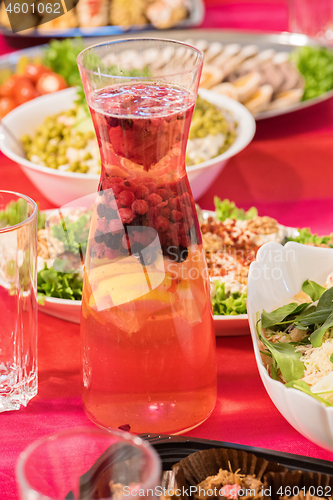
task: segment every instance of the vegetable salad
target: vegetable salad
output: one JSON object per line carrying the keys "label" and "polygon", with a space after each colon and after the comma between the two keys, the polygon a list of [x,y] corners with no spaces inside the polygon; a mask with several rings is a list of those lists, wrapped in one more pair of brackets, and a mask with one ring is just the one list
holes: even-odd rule
{"label": "vegetable salad", "polygon": [[302,286],[302,292],[295,296],[293,302],[283,306],[269,313],[264,310],[261,315],[257,312],[257,330],[262,349],[262,358],[271,377],[283,383],[288,387],[297,389],[313,397],[327,406],[333,406],[333,298],[332,275],[329,275],[325,287],[312,281],[306,280]]}
{"label": "vegetable salad", "polygon": [[[81,173],[98,174],[100,170],[100,155],[96,136],[91,118],[85,102],[80,94],[74,107],[68,111],[47,117],[43,124],[38,127],[33,136],[27,134],[21,137],[22,144],[28,160],[39,165],[60,170]],[[188,142],[186,162],[187,166],[213,158],[228,149],[235,140],[237,133],[237,124],[225,113],[212,104],[202,98],[198,97],[190,130],[190,138]]]}

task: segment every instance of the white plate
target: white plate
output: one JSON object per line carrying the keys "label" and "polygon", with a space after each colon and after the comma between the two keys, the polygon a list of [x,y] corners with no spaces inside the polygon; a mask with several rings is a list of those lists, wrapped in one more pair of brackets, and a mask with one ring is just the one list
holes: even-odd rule
{"label": "white plate", "polygon": [[[80,324],[81,306],[81,301],[74,301],[49,297],[45,297],[44,305],[39,304],[39,311],[58,318]],[[250,333],[248,322],[248,314],[241,314],[243,315],[231,316],[214,316],[214,321],[216,336],[236,336],[249,335]]]}
{"label": "white plate", "polygon": [[[81,305],[81,301],[74,301],[49,297],[45,297],[44,305],[39,304],[39,309],[40,311],[55,317],[76,323],[80,323]],[[214,323],[216,336],[238,336],[249,335],[250,331],[247,314],[242,314],[238,315],[214,315]],[[215,217],[215,211],[202,210],[202,215],[204,219],[206,219],[211,216]],[[290,231],[289,236],[298,236],[298,231],[294,228],[288,228]],[[51,213],[53,210],[47,210],[46,213]]]}
{"label": "white plate", "polygon": [[80,323],[81,307],[81,301],[73,300],[62,299],[50,297],[45,297],[44,305],[39,304],[38,306],[40,311],[55,317],[68,321],[75,323]]}
{"label": "white plate", "polygon": [[[81,301],[74,301],[49,297],[45,297],[44,305],[39,304],[39,309],[40,311],[55,317],[78,324],[80,323],[81,307]],[[243,315],[231,316],[214,316],[214,321],[216,336],[236,336],[249,335],[250,333],[247,314],[241,314]]]}

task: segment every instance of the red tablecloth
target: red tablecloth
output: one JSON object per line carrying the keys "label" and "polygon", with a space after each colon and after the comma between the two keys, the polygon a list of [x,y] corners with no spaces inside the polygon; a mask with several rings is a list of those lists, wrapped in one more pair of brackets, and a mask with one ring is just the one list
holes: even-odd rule
{"label": "red tablecloth", "polygon": [[[276,217],[281,223],[297,226],[308,226],[321,233],[332,232],[333,223],[333,170],[331,166],[333,155],[333,99],[313,108],[277,118],[258,122],[255,139],[245,150],[230,161],[213,186],[200,200],[200,205],[206,208],[213,208],[213,196],[228,197],[245,208],[255,203],[260,213]],[[83,411],[80,398],[79,326],[39,313],[39,395],[23,410],[0,414],[0,499],[13,500],[17,498],[14,474],[15,463],[20,452],[36,438],[67,428],[91,424]],[[217,343],[218,373],[218,401],[212,416],[202,425],[187,435],[215,439],[333,460],[333,455],[309,442],[291,427],[278,412],[267,395],[259,377],[254,358],[250,336],[230,338],[218,338]],[[248,3],[229,2],[223,5],[217,0],[209,0],[204,27],[216,27],[283,30],[287,28],[287,13],[285,3],[266,2]],[[51,206],[15,164],[1,156],[0,173],[0,188],[20,191],[39,201],[42,210]],[[10,50],[0,37],[0,51]]]}

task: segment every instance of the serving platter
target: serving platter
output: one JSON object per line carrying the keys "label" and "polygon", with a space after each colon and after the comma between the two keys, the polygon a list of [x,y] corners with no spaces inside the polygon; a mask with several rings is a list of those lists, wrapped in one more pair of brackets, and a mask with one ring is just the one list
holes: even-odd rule
{"label": "serving platter", "polygon": [[[0,25],[0,31],[6,36],[18,38],[46,38],[89,37],[103,37],[116,36],[124,34],[132,34],[136,32],[140,33],[145,30],[157,30],[152,24],[142,24],[140,25],[123,26],[119,25],[112,25],[96,27],[88,27],[66,28],[51,30],[44,29],[40,30],[37,28],[22,32],[13,33],[12,30]],[[187,18],[176,23],[174,27],[178,29],[189,28],[200,25],[204,19],[205,9],[203,0],[191,0],[189,3],[189,14]]]}
{"label": "serving platter", "polygon": [[[292,491],[295,499],[303,499],[302,493],[307,490],[306,496],[311,498],[310,491],[325,492],[325,499],[331,493],[333,482],[333,467],[331,462],[324,460],[294,454],[227,442],[182,436],[144,433],[138,436],[150,444],[157,453],[161,462],[162,475],[159,487],[164,493],[183,491],[183,498],[188,495],[197,484],[200,477],[215,475],[219,470],[225,470],[229,466],[230,470],[238,469],[237,473],[258,474],[258,479],[263,480],[271,498],[278,498],[281,490]],[[109,490],[109,478],[118,465],[126,467],[136,456],[136,452],[131,446],[125,445],[121,448],[121,454],[117,445],[110,445],[97,459],[79,478],[80,498],[94,498],[97,491]],[[208,493],[216,491],[216,482],[212,482],[210,492],[205,483],[202,487],[206,489],[208,496],[217,497]],[[65,500],[75,498],[72,490],[66,495]],[[189,498],[195,498],[196,496],[191,493]]]}
{"label": "serving platter", "polygon": [[[81,301],[74,301],[50,297],[45,297],[44,305],[39,304],[39,310],[54,317],[79,324],[80,323],[81,309]],[[216,336],[235,336],[250,335],[250,332],[248,322],[248,314],[241,314],[243,315],[231,316],[214,316],[214,323]]]}
{"label": "serving platter", "polygon": [[268,461],[275,462],[286,467],[291,470],[299,470],[316,473],[327,474],[333,476],[333,464],[331,461],[273,450],[222,441],[182,436],[167,435],[150,433],[145,433],[138,436],[146,440],[155,448],[161,459],[162,463],[162,469],[165,471],[171,469],[173,465],[193,453],[214,448],[222,448],[234,450],[240,450],[253,454],[257,457],[266,459]]}
{"label": "serving platter", "polygon": [[[77,300],[69,300],[45,296],[43,304],[38,305],[40,311],[54,317],[79,324],[80,324],[81,312],[81,306],[82,302]],[[214,315],[215,336],[238,336],[249,335],[250,333],[247,314],[241,314],[236,316],[228,315]],[[215,215],[215,212],[207,210],[203,210],[202,215],[204,219]],[[54,210],[45,210],[46,215],[50,215]]]}
{"label": "serving platter", "polygon": [[[40,311],[55,317],[79,324],[81,315],[81,301],[68,300],[50,297],[45,297],[43,304],[39,304],[39,309]],[[225,336],[237,336],[250,335],[250,332],[247,314],[241,314],[237,315],[214,315],[215,336],[227,337]],[[201,210],[201,217],[206,220],[210,217],[215,217],[215,212],[208,210]],[[288,237],[296,237],[299,233],[296,228],[288,228]],[[47,215],[51,214],[53,210],[44,211]]]}
{"label": "serving platter", "polygon": [[[209,42],[219,42],[223,44],[230,44],[237,43],[243,46],[248,45],[257,45],[260,50],[273,49],[279,52],[291,52],[296,49],[305,46],[322,46],[319,42],[302,34],[288,33],[263,34],[234,31],[214,30],[175,30],[136,32],[128,32],[110,36],[104,36],[87,38],[83,41],[87,46],[107,41],[116,38],[138,38],[145,37],[170,39],[184,41],[190,38],[194,41],[203,39]],[[265,111],[255,115],[255,120],[260,120],[282,115],[304,109],[325,101],[333,97],[333,89],[317,97],[283,108]],[[41,56],[43,51],[43,45],[35,47],[21,50],[11,54],[5,55],[0,57],[0,69],[10,69],[14,71],[17,63],[22,56],[30,58]]]}

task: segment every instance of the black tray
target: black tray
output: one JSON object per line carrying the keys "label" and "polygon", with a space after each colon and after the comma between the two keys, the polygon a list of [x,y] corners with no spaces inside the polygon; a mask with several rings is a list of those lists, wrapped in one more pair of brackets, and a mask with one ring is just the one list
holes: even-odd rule
{"label": "black tray", "polygon": [[[196,452],[213,448],[224,448],[244,451],[255,455],[259,458],[263,458],[270,462],[274,462],[291,470],[299,470],[307,472],[315,472],[323,474],[327,474],[333,477],[333,462],[318,459],[309,457],[237,444],[232,443],[179,436],[174,436],[154,434],[141,434],[140,437],[150,443],[156,450],[162,462],[162,467],[164,471],[171,470],[172,466],[189,455]],[[101,479],[105,471],[109,468],[111,463],[115,465],[125,460],[135,459],[136,450],[133,450],[131,446],[125,447],[119,455],[119,450],[114,454],[112,446],[105,451],[88,471],[80,477],[80,498],[85,499],[95,498],[96,487],[98,484],[105,483],[105,479]],[[66,500],[75,499],[71,490],[66,496]]]}
{"label": "black tray", "polygon": [[155,449],[159,455],[162,461],[163,470],[170,470],[173,465],[192,453],[206,449],[217,448],[226,448],[246,451],[266,460],[275,462],[292,470],[301,470],[309,472],[317,472],[333,476],[333,462],[314,458],[261,448],[219,441],[208,440],[181,436],[173,436],[153,434],[141,434],[140,437],[148,441]]}

